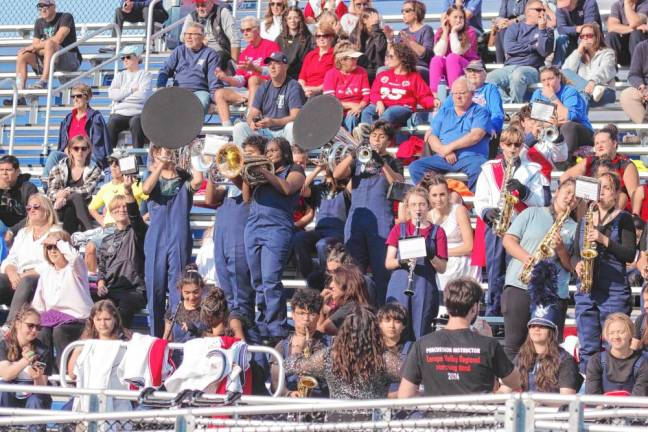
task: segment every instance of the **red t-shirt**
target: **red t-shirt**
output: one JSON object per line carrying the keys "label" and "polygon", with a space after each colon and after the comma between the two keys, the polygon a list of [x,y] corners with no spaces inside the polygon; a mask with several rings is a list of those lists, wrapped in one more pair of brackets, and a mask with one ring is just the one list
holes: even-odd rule
{"label": "red t-shirt", "polygon": [[276,52],[280,52],[281,48],[274,42],[266,39],[261,39],[261,42],[256,47],[251,44],[249,45],[239,54],[238,67],[236,74],[244,77],[246,81],[252,76],[262,76],[265,80],[270,78],[266,75],[262,75],[257,72],[248,71],[245,67],[246,63],[250,61],[257,66],[263,67],[265,58]]}
{"label": "red t-shirt", "polygon": [[306,54],[305,58],[304,58],[298,79],[303,80],[306,86],[317,86],[322,85],[326,73],[334,67],[334,60],[333,49],[331,48],[323,55],[320,57],[319,52],[319,48],[315,48],[315,49]]}
{"label": "red t-shirt", "polygon": [[[82,135],[83,136],[88,136],[85,128],[88,119],[87,112],[79,119],[77,117],[77,110],[73,108],[72,113],[72,119],[68,131],[68,139],[72,139],[76,136]],[[66,145],[68,144],[64,143]]]}
{"label": "red t-shirt", "polygon": [[418,72],[411,72],[407,74],[395,74],[393,70],[389,70],[379,73],[374,80],[371,90],[371,103],[376,104],[379,100],[387,107],[397,105],[406,106],[415,111],[418,103],[426,109],[431,109],[434,104],[434,98],[429,87],[421,77]]}
{"label": "red t-shirt", "polygon": [[[448,256],[447,239],[445,231],[440,227],[438,227],[435,240],[436,246],[436,253],[439,258],[448,260]],[[398,241],[400,238],[400,224],[396,224],[392,229],[387,237],[386,244],[389,246],[398,247]],[[413,236],[415,231],[415,225],[410,221],[406,221],[406,236]],[[429,226],[420,230],[420,235],[427,239],[431,232],[434,225],[430,224]]]}
{"label": "red t-shirt", "polygon": [[357,67],[348,74],[343,73],[337,69],[333,68],[326,73],[323,84],[323,94],[329,94],[333,95],[342,102],[347,102],[358,103],[362,102],[369,103],[370,88],[367,71],[361,67]]}
{"label": "red t-shirt", "polygon": [[[304,14],[305,18],[311,17],[317,19],[323,10],[326,4],[327,0],[309,0],[304,10]],[[349,11],[347,7],[342,0],[338,0],[335,11],[338,20]],[[318,1],[320,6],[316,14],[312,5],[311,2],[316,5]]]}

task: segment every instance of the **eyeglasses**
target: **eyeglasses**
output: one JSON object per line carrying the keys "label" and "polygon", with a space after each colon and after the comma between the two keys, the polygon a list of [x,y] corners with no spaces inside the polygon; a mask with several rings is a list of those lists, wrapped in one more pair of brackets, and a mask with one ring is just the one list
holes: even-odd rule
{"label": "eyeglasses", "polygon": [[40,331],[42,328],[41,324],[32,323],[26,322],[24,322],[24,323],[30,331],[33,330]]}
{"label": "eyeglasses", "polygon": [[80,152],[81,151],[85,152],[86,151],[90,148],[86,146],[82,146],[84,147],[71,147],[72,151]]}
{"label": "eyeglasses", "polygon": [[252,31],[257,27],[249,27],[247,28],[242,28],[240,29],[241,33],[253,32]]}
{"label": "eyeglasses", "polygon": [[126,56],[122,56],[121,58],[122,62],[124,60],[129,60],[133,57],[130,55],[124,55]]}
{"label": "eyeglasses", "polygon": [[333,35],[327,34],[315,34],[316,38],[328,38],[333,37]]}
{"label": "eyeglasses", "polygon": [[82,94],[71,94],[71,98],[76,99],[81,99],[85,96]]}
{"label": "eyeglasses", "polygon": [[284,3],[280,2],[271,2],[269,3],[270,7],[284,7],[285,5]]}
{"label": "eyeglasses", "polygon": [[415,10],[412,8],[405,8],[401,10],[402,15],[403,14],[412,12]]}
{"label": "eyeglasses", "polygon": [[203,34],[201,33],[185,33],[184,36],[187,37],[196,38],[203,37]]}
{"label": "eyeglasses", "polygon": [[589,34],[582,34],[578,37],[582,40],[583,39],[592,39],[596,36],[592,33],[587,33]]}
{"label": "eyeglasses", "polygon": [[46,250],[49,251],[58,250],[56,245],[45,245]]}
{"label": "eyeglasses", "polygon": [[40,10],[47,9],[53,5],[51,5],[46,4],[40,3],[36,5],[37,9]]}
{"label": "eyeglasses", "polygon": [[39,204],[31,204],[33,205],[28,205],[25,207],[27,211],[36,210],[40,209],[41,207],[41,205]]}

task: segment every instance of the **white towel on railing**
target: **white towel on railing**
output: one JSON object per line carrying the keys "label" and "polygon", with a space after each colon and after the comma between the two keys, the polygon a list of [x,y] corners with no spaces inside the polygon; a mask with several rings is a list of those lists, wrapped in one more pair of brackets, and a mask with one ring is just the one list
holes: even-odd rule
{"label": "white towel on railing", "polygon": [[169,362],[169,351],[167,341],[147,335],[137,333],[133,333],[132,338],[128,343],[126,352],[119,366],[118,374],[122,383],[140,388],[153,387],[159,387],[163,381],[171,372],[172,368]]}

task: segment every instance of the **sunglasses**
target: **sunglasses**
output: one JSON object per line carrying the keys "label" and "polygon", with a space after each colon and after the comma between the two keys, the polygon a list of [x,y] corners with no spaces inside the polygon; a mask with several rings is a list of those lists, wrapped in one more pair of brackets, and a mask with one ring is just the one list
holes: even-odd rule
{"label": "sunglasses", "polygon": [[41,207],[41,205],[39,204],[31,204],[33,205],[28,205],[25,207],[27,211],[36,210],[40,209]]}
{"label": "sunglasses", "polygon": [[278,2],[271,2],[269,3],[270,7],[284,7],[284,3]]}
{"label": "sunglasses", "polygon": [[249,27],[247,28],[242,28],[240,29],[241,33],[253,32],[252,31],[257,27]]}
{"label": "sunglasses", "polygon": [[78,152],[82,151],[86,151],[90,148],[86,146],[82,146],[84,147],[72,147],[72,150]]}
{"label": "sunglasses", "polygon": [[201,33],[184,33],[185,38],[188,37],[195,38],[193,37],[198,38],[203,37],[203,34]]}
{"label": "sunglasses", "polygon": [[316,38],[328,38],[333,37],[333,35],[327,34],[315,34]]}
{"label": "sunglasses", "polygon": [[82,94],[73,94],[72,93],[71,98],[76,99],[80,99],[84,98],[84,95]]}
{"label": "sunglasses", "polygon": [[35,330],[40,331],[42,328],[41,324],[38,324],[25,322],[24,324],[27,326],[28,330]]}
{"label": "sunglasses", "polygon": [[122,62],[124,60],[129,60],[134,56],[130,55],[125,55],[121,57]]}
{"label": "sunglasses", "polygon": [[47,251],[58,250],[56,245],[45,245],[45,247]]}
{"label": "sunglasses", "polygon": [[410,8],[405,8],[401,10],[401,12],[402,14],[409,13],[414,11],[414,9]]}
{"label": "sunglasses", "polygon": [[579,37],[579,39],[592,39],[596,36],[592,33],[588,33],[590,34],[581,34]]}
{"label": "sunglasses", "polygon": [[38,10],[47,9],[53,5],[51,5],[40,3],[36,5],[36,6]]}

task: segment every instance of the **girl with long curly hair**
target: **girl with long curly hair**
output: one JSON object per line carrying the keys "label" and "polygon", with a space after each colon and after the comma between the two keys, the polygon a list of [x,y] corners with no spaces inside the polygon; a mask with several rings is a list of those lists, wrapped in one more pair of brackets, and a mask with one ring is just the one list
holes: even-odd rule
{"label": "girl with long curly hair", "polygon": [[333,335],[337,333],[339,328],[347,316],[358,306],[368,305],[368,295],[364,277],[360,270],[356,265],[348,264],[344,264],[329,273],[330,279],[328,287],[322,291],[322,296],[325,304],[318,325],[318,331]]}
{"label": "girl with long curly hair", "polygon": [[400,380],[400,356],[385,349],[382,339],[377,318],[367,307],[359,306],[344,321],[331,347],[320,350],[307,359],[299,354],[289,359],[286,364],[286,373],[307,375],[326,380],[332,399],[373,399],[386,398],[389,384]]}

